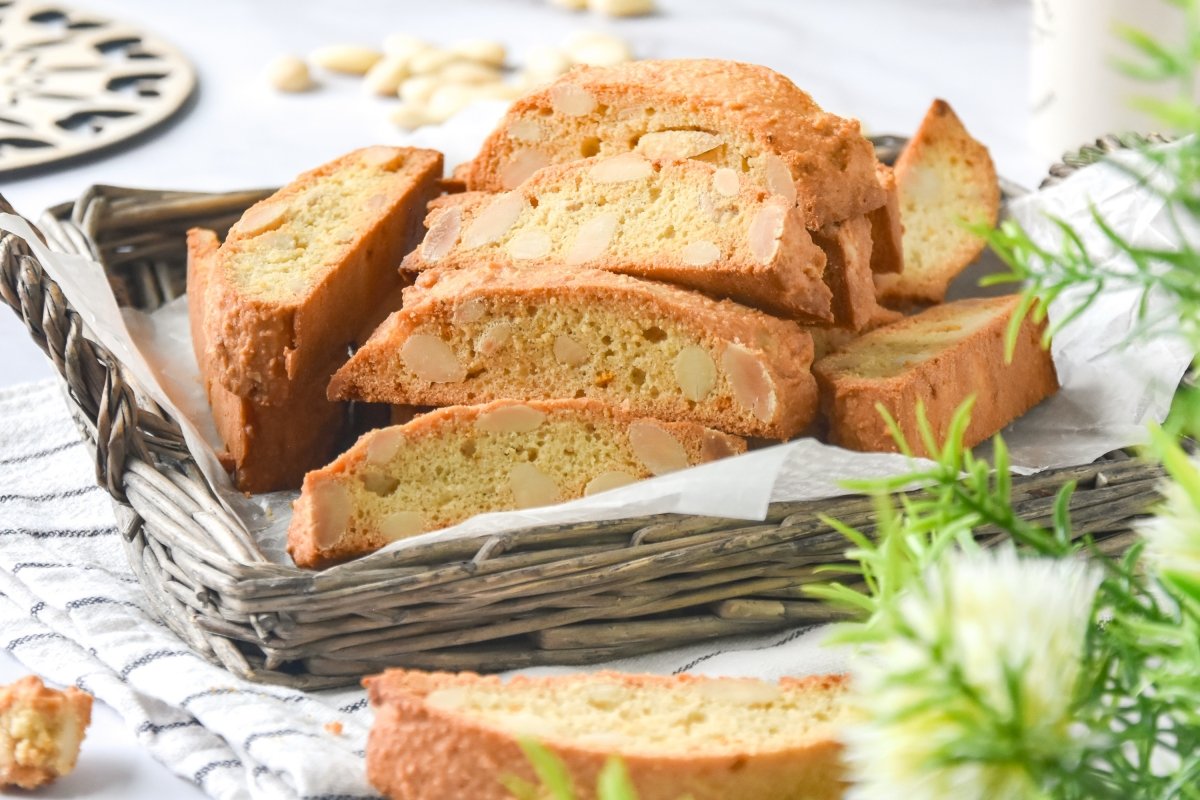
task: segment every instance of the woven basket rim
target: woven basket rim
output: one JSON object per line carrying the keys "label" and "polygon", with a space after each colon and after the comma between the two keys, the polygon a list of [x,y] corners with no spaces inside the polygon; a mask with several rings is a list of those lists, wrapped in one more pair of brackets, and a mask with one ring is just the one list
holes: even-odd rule
{"label": "woven basket rim", "polygon": [[[803,600],[802,583],[813,579],[811,565],[840,561],[844,541],[813,521],[814,510],[859,516],[868,524],[862,498],[840,497],[814,503],[777,503],[763,522],[667,514],[590,523],[546,526],[410,546],[395,552],[377,553],[315,573],[267,561],[243,523],[222,508],[171,420],[127,378],[121,361],[87,337],[81,320],[20,238],[6,235],[0,242],[0,294],[19,315],[60,372],[72,413],[95,457],[97,480],[113,496],[129,558],[155,611],[194,648],[243,677],[310,688],[345,684],[387,663],[482,668],[543,663],[587,663],[676,643],[653,626],[664,621],[694,637],[763,630],[828,620],[830,611]],[[150,191],[98,185],[89,188],[77,201],[53,206],[40,220],[40,230],[53,247],[94,257],[109,269],[137,269],[145,295],[168,296],[172,269],[155,260],[171,240],[132,245],[136,258],[109,241],[114,234],[139,236],[152,225],[179,224],[190,219],[228,220],[272,189],[217,193]],[[1041,514],[1048,479],[1075,477],[1111,503],[1152,496],[1161,471],[1131,462],[1116,461],[1054,471],[1027,482],[1030,514]],[[1050,171],[1052,181],[1135,141],[1128,137],[1105,137],[1090,149]],[[586,603],[611,584],[614,592],[628,587],[629,609]],[[594,622],[615,619],[605,637],[582,630]],[[510,642],[523,635],[537,645],[527,655]],[[879,137],[880,149],[902,145],[902,137]],[[677,623],[680,610],[703,609],[705,613]],[[491,615],[487,631],[471,627],[478,615]],[[1121,528],[1110,540],[1115,548],[1125,534]]]}

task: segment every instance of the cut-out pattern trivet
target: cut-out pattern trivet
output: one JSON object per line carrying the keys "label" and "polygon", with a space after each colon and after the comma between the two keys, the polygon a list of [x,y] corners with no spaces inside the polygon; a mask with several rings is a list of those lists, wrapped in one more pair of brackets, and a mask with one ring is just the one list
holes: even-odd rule
{"label": "cut-out pattern trivet", "polygon": [[189,63],[176,49],[156,37],[126,24],[51,3],[22,0],[0,0],[0,176],[66,159],[114,145],[164,122],[182,107],[195,87],[195,74]]}

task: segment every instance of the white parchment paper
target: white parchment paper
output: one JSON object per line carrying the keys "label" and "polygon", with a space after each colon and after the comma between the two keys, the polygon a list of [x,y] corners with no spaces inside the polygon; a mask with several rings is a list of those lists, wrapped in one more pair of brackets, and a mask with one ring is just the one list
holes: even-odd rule
{"label": "white parchment paper", "polygon": [[[1168,339],[1128,341],[1138,298],[1133,292],[1115,292],[1105,296],[1058,337],[1052,351],[1063,389],[1004,431],[1017,472],[1086,463],[1111,450],[1145,442],[1147,422],[1164,419],[1177,383],[1195,354],[1182,342]],[[902,455],[853,453],[806,438],[649,480],[600,495],[544,508],[482,515],[454,527],[390,545],[397,550],[415,542],[513,530],[533,525],[601,520],[671,512],[761,520],[771,501],[806,500],[842,495],[841,480],[897,474],[911,466]],[[270,559],[288,563],[282,545],[294,492],[256,496],[249,504],[234,490],[214,455],[219,444],[199,379],[188,334],[186,298],[181,298],[150,314],[117,308],[101,266],[80,256],[52,253],[37,241],[21,218],[0,214],[0,227],[27,238],[44,266],[88,324],[90,334],[119,356],[146,392],[180,421],[193,454],[231,508],[247,522]],[[1176,236],[1159,200],[1122,170],[1100,165],[1083,170],[1053,189],[1030,195],[1012,204],[1011,213],[1048,247],[1057,247],[1057,234],[1043,216],[1048,212],[1076,224],[1088,244],[1109,259],[1117,259],[1091,220],[1091,203],[1123,234],[1137,241],[1168,246]],[[495,109],[484,108],[438,129],[438,141],[414,137],[413,143],[442,147],[459,156],[469,155],[495,120]],[[1052,320],[1068,312],[1076,298],[1064,296],[1049,310]]]}

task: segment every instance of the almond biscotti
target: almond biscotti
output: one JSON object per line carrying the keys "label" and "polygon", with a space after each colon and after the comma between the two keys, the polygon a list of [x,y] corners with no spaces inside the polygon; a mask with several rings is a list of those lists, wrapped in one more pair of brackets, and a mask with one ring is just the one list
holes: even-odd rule
{"label": "almond biscotti", "polygon": [[547,505],[611,489],[635,481],[745,451],[745,441],[692,423],[666,422],[640,417],[590,399],[538,402],[501,401],[481,406],[451,406],[425,414],[406,424],[371,431],[327,467],[308,473],[295,506],[288,536],[288,552],[299,567],[320,567],[376,550],[393,541],[454,524],[480,513]]}
{"label": "almond biscotti", "polygon": [[346,357],[347,345],[364,342],[371,329],[398,303],[402,283],[395,267],[416,238],[425,205],[437,190],[442,157],[434,151],[376,147],[357,151],[300,177],[296,182],[248,210],[221,245],[215,232],[199,229],[188,231],[188,298],[193,347],[225,451],[222,457],[241,491],[262,492],[297,487],[305,472],[332,459],[344,427],[345,405],[324,398],[324,386]]}
{"label": "almond biscotti", "polygon": [[928,455],[918,429],[917,405],[922,404],[937,442],[943,441],[956,410],[970,395],[974,397],[971,420],[963,441],[968,448],[982,441],[1059,389],[1051,354],[1040,345],[1044,326],[1026,317],[1021,326],[1012,362],[1005,362],[1006,329],[1021,300],[1017,295],[997,298],[974,298],[941,305],[866,334],[816,363],[813,369],[821,389],[821,400],[833,443],[850,449],[866,451],[894,451],[898,449],[876,405],[888,410],[916,455]]}
{"label": "almond biscotti", "polygon": [[534,738],[563,761],[577,799],[594,800],[597,775],[612,754],[621,757],[640,800],[830,800],[842,797],[845,787],[838,730],[850,713],[845,698],[847,683],[841,676],[820,676],[769,683],[753,679],[639,675],[604,672],[568,676],[499,678],[468,673],[428,673],[394,669],[364,680],[375,715],[366,755],[368,780],[386,796],[408,800],[507,800],[510,796],[500,779],[507,775],[537,781],[519,743],[522,738]]}
{"label": "almond biscotti", "polygon": [[484,402],[505,398],[540,399],[590,397],[628,409],[631,413],[669,420],[691,420],[736,434],[784,439],[803,431],[816,413],[815,385],[810,373],[812,338],[800,326],[727,301],[718,301],[672,286],[594,270],[519,269],[485,265],[471,269],[426,272],[405,294],[403,309],[393,314],[330,382],[329,397],[396,404],[435,405]]}
{"label": "almond biscotti", "polygon": [[898,275],[877,275],[879,297],[885,304],[898,306],[941,302],[952,280],[984,250],[984,240],[967,228],[967,224],[994,226],[998,219],[1001,195],[996,171],[987,148],[972,137],[946,101],[935,100],[919,129],[896,161],[895,172],[903,231],[903,271]]}
{"label": "almond biscotti", "polygon": [[652,158],[694,158],[750,175],[754,182],[798,205],[809,229],[869,212],[883,204],[885,196],[876,179],[874,150],[856,122],[827,113],[785,76],[761,66],[721,60],[684,59],[635,61],[609,68],[575,68],[548,86],[518,99],[475,159],[455,171],[468,189],[496,192],[514,189],[539,168],[595,155],[609,157],[636,150]]}
{"label": "almond biscotti", "polygon": [[215,252],[204,292],[189,291],[191,312],[205,331],[201,365],[206,374],[240,396],[274,406],[286,400],[296,377],[313,375],[353,341],[362,324],[362,309],[371,309],[401,282],[395,268],[419,235],[426,203],[438,193],[442,154],[429,150],[377,146],[355,151],[308,173],[248,210]]}
{"label": "almond biscotti", "polygon": [[[757,185],[739,171],[691,160],[655,161],[633,151],[616,156],[575,161],[542,169],[517,187],[502,194],[466,193],[438,203],[428,219],[429,229],[421,246],[405,259],[403,268],[417,272],[434,266],[457,268],[488,262],[534,267],[558,265],[599,269],[666,281],[808,322],[831,322],[831,293],[826,284],[826,257],[811,238],[801,214],[788,200]],[[866,291],[873,306],[874,288],[868,273]],[[865,257],[869,258],[870,230],[868,225]]]}
{"label": "almond biscotti", "polygon": [[866,215],[827,225],[813,234],[814,242],[824,251],[826,258],[825,280],[832,291],[834,326],[851,331],[866,330],[880,315],[871,265],[873,247],[872,238],[872,224]]}

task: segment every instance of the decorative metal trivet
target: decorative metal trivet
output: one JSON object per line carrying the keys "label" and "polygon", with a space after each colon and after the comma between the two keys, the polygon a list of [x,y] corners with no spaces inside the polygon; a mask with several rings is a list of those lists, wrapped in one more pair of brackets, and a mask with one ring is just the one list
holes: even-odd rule
{"label": "decorative metal trivet", "polygon": [[195,72],[178,50],[156,37],[127,24],[50,3],[27,0],[0,0],[0,176],[107,148],[161,124],[182,108],[195,87]]}

